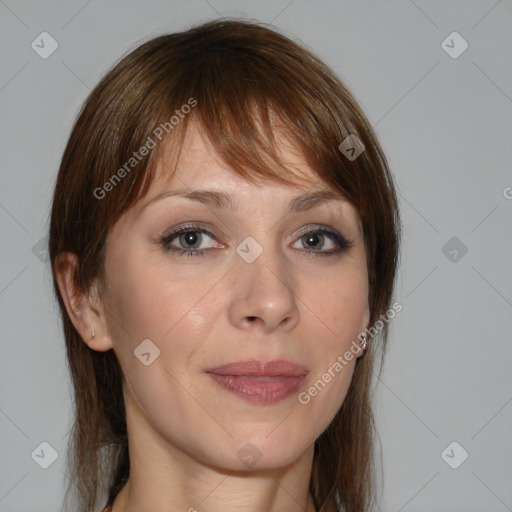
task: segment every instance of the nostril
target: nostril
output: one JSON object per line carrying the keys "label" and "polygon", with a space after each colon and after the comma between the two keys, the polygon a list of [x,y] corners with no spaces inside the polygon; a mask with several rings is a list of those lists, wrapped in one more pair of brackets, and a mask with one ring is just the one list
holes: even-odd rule
{"label": "nostril", "polygon": [[248,316],[248,320],[251,324],[252,323],[256,320],[256,317],[254,316],[250,316],[249,318]]}

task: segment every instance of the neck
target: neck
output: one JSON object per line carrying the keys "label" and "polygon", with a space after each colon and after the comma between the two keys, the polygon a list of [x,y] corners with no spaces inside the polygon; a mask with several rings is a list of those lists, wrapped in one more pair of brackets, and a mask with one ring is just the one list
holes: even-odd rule
{"label": "neck", "polygon": [[149,425],[143,414],[137,414],[137,405],[126,395],[128,437],[130,461],[130,477],[114,501],[112,512],[134,512],[144,510],[203,512],[295,512],[316,512],[309,488],[315,445],[310,446],[293,462],[283,467],[271,467],[250,471],[235,470],[228,467],[218,467],[197,459],[165,439]]}

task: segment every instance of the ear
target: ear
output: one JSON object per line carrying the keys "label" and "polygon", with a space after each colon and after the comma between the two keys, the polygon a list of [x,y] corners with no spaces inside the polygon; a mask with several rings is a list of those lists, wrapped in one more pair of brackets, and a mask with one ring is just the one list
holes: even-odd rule
{"label": "ear", "polygon": [[97,280],[89,292],[82,292],[77,289],[73,276],[78,264],[78,258],[73,252],[62,252],[56,257],[54,267],[58,286],[68,314],[75,328],[87,345],[92,349],[98,351],[106,351],[112,348],[112,343],[108,331],[104,306],[99,293]]}

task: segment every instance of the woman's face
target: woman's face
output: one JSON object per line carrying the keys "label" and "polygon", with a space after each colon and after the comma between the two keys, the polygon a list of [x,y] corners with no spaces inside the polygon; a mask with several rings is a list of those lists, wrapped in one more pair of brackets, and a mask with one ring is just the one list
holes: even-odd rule
{"label": "woman's face", "polygon": [[[108,236],[104,295],[109,336],[125,377],[124,390],[131,436],[137,430],[156,433],[163,446],[173,447],[203,463],[229,469],[254,468],[276,468],[288,465],[309,449],[329,424],[343,402],[353,374],[356,356],[349,361],[343,355],[353,347],[358,334],[368,326],[368,280],[361,222],[353,206],[340,199],[319,201],[296,200],[298,195],[331,190],[314,175],[303,159],[282,141],[281,158],[310,183],[294,187],[277,184],[254,185],[238,177],[216,159],[197,131],[191,131],[172,181],[162,179],[167,169],[163,160],[148,194],[122,216]],[[250,361],[245,365],[208,372],[225,364]],[[216,193],[230,196],[231,205],[222,203]],[[286,361],[295,366],[264,364],[275,360]],[[344,249],[341,236],[354,242]],[[181,227],[187,231],[173,235]]]}

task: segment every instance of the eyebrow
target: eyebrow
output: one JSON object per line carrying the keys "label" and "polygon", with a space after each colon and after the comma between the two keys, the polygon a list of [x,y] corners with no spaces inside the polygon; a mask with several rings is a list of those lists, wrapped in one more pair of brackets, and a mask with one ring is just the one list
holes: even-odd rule
{"label": "eyebrow", "polygon": [[[211,207],[222,209],[223,208],[236,209],[236,206],[231,195],[220,191],[199,189],[193,190],[186,188],[163,192],[155,197],[143,206],[144,209],[151,204],[166,198],[176,196],[196,201]],[[295,212],[300,212],[308,210],[331,201],[336,201],[345,200],[345,197],[340,193],[327,190],[306,193],[292,197],[288,204],[288,211]]]}

